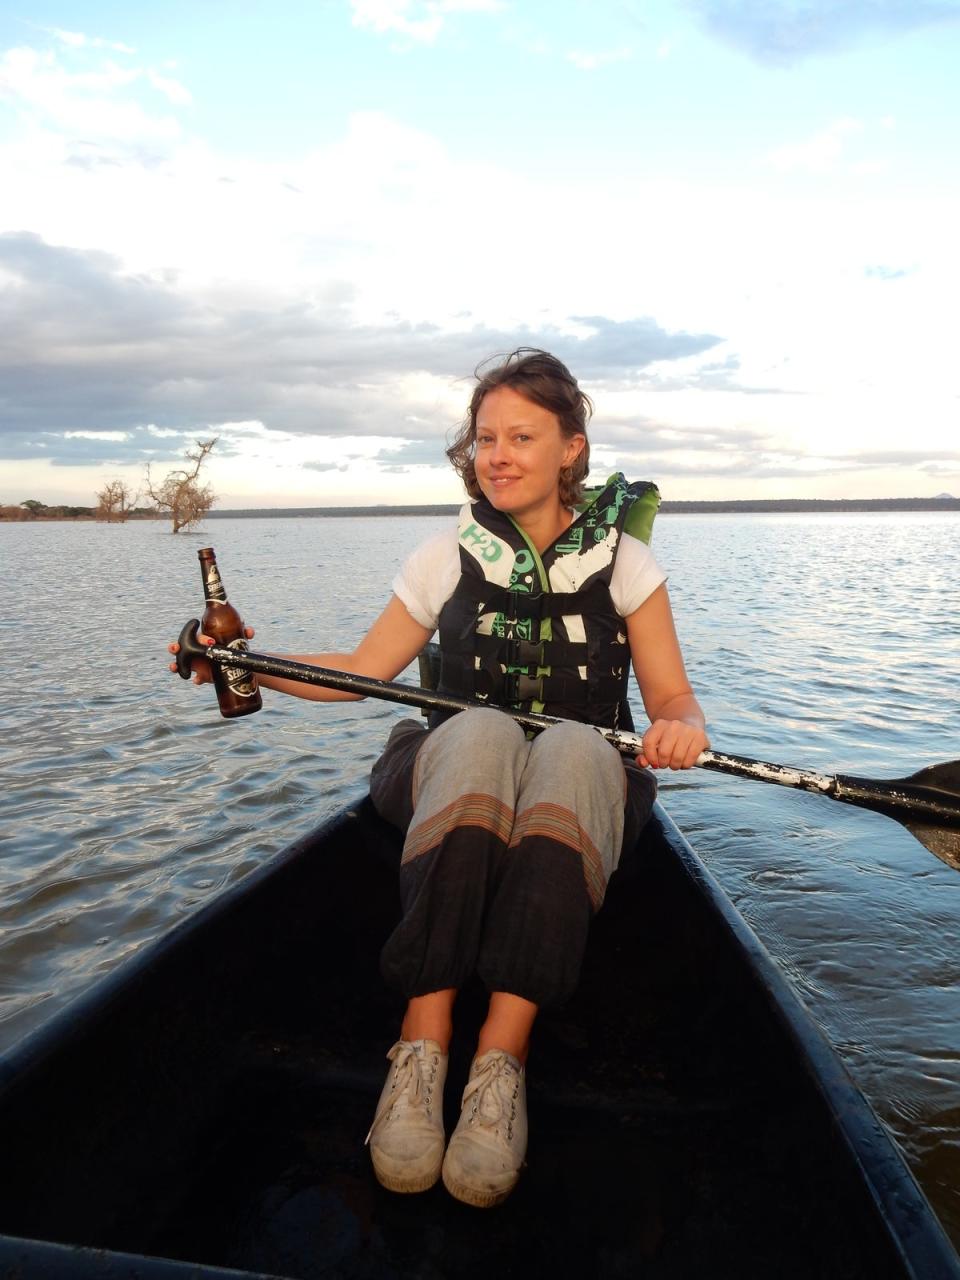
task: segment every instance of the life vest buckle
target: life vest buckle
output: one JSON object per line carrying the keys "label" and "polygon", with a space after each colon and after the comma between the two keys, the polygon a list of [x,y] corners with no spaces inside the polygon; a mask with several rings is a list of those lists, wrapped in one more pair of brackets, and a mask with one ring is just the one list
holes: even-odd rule
{"label": "life vest buckle", "polygon": [[504,612],[505,620],[510,624],[514,624],[523,619],[531,619],[539,622],[542,616],[544,596],[543,591],[529,592],[510,589],[507,592],[507,600]]}
{"label": "life vest buckle", "polygon": [[545,666],[543,654],[543,642],[534,643],[525,638],[513,637],[506,641],[504,661],[505,665],[515,667]]}
{"label": "life vest buckle", "polygon": [[506,700],[511,703],[521,703],[535,701],[543,701],[542,678],[529,676],[525,673],[517,672],[508,672],[504,677],[504,688],[506,695]]}

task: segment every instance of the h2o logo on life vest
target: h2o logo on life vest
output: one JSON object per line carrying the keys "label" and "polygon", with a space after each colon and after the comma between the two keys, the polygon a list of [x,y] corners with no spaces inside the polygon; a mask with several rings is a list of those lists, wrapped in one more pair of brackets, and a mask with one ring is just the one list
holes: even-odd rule
{"label": "h2o logo on life vest", "polygon": [[509,548],[491,533],[472,522],[459,533],[460,541],[467,545],[468,550],[474,555],[478,554],[481,559],[491,564],[499,560]]}

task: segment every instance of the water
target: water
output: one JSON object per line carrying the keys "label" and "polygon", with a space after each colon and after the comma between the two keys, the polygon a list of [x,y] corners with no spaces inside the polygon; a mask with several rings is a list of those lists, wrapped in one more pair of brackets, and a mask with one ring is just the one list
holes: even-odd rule
{"label": "water", "polygon": [[[209,688],[199,692],[167,673],[164,645],[199,608],[198,546],[215,543],[229,596],[258,629],[258,648],[301,654],[350,646],[383,606],[395,568],[413,546],[443,523],[434,517],[217,521],[199,535],[171,537],[165,524],[0,524],[4,695],[0,713],[3,822],[0,832],[0,1049],[8,1046],[123,958],[357,794],[399,709],[386,703],[318,705],[268,695],[260,715],[236,722],[222,721]],[[957,514],[670,516],[658,520],[654,546],[665,565],[690,675],[706,707],[716,748],[816,769],[891,778],[960,754],[960,609],[954,580],[960,529]],[[939,863],[897,822],[819,797],[695,771],[663,782],[666,805],[780,965],[898,1141],[955,1241],[960,1240],[960,875]]]}

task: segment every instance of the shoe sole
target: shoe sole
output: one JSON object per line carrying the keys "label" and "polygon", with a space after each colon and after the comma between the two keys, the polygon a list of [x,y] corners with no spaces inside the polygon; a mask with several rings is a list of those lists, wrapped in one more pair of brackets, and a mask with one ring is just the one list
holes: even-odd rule
{"label": "shoe sole", "polygon": [[386,1189],[399,1194],[411,1194],[423,1192],[433,1187],[440,1180],[440,1169],[414,1177],[391,1174],[377,1167],[377,1162],[372,1160],[374,1172],[378,1182]]}
{"label": "shoe sole", "polygon": [[517,1179],[509,1186],[504,1189],[496,1191],[485,1191],[476,1189],[468,1184],[458,1182],[449,1176],[445,1167],[442,1171],[442,1178],[444,1185],[449,1193],[460,1202],[479,1208],[489,1208],[494,1207],[506,1200],[515,1188]]}

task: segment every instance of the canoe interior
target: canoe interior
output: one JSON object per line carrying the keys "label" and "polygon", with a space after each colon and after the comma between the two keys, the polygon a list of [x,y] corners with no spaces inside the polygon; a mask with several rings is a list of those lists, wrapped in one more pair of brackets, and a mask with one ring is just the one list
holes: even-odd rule
{"label": "canoe interior", "polygon": [[[620,869],[594,926],[580,991],[566,1008],[541,1018],[529,1066],[530,1150],[519,1189],[502,1208],[484,1213],[456,1204],[440,1186],[422,1196],[395,1196],[376,1186],[363,1145],[399,1020],[400,1002],[381,986],[378,950],[396,918],[397,838],[363,801],[202,910],[0,1061],[0,1234],[113,1252],[98,1255],[0,1240],[0,1275],[180,1275],[181,1267],[112,1257],[117,1252],[290,1277],[693,1276],[861,1277],[960,1276],[960,1267],[917,1189],[827,1049],[813,1048],[840,1081],[840,1108],[871,1130],[856,1156],[797,1042],[795,1009],[786,1016],[704,888],[700,872],[677,856],[678,835],[660,814]],[[481,992],[468,989],[460,996],[446,1104],[450,1130],[482,1009]],[[903,1214],[895,1227],[857,1170],[865,1149]]]}

